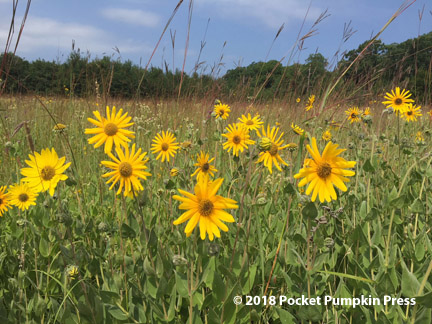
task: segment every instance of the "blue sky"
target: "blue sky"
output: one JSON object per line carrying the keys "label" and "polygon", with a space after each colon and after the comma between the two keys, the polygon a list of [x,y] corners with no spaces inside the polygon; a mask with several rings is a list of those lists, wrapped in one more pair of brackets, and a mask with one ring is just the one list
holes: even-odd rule
{"label": "blue sky", "polygon": [[[199,72],[210,73],[215,64],[222,62],[221,73],[229,69],[268,59],[280,59],[287,56],[283,64],[302,62],[312,53],[321,52],[330,62],[334,62],[335,53],[353,49],[379,31],[404,1],[398,0],[292,0],[194,0],[189,47],[185,69],[189,74],[197,61],[201,43],[204,39],[205,43],[199,62],[203,62]],[[83,52],[89,52],[92,58],[108,55],[124,61],[128,59],[143,66],[147,63],[166,23],[178,1],[174,0],[33,0],[17,54],[29,60],[42,59],[64,61],[70,52],[72,41]],[[432,0],[417,0],[383,32],[380,38],[384,43],[399,42],[432,31]],[[181,69],[186,42],[189,1],[184,0],[166,33],[150,65],[162,67],[165,61],[169,68]],[[11,17],[12,0],[0,0],[0,45],[3,52]],[[315,21],[326,9],[329,16],[318,24],[314,35],[306,39],[302,50],[292,52],[298,34],[304,35],[311,29]],[[341,41],[344,25],[349,23],[355,34],[345,42]],[[17,17],[22,17],[26,1],[20,0]],[[284,28],[269,52],[273,40],[282,23]],[[170,34],[175,34],[175,46],[173,52]],[[18,18],[15,28],[16,35],[21,22]],[[423,17],[420,22],[419,13],[424,7]],[[115,51],[114,46],[119,49],[120,55]],[[300,29],[303,21],[305,21],[302,31]],[[295,54],[287,61],[291,53]]]}

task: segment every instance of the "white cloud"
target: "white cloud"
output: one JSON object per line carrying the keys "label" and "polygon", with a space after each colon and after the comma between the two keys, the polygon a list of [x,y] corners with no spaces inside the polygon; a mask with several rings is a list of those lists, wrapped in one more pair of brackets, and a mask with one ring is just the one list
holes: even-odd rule
{"label": "white cloud", "polygon": [[[196,0],[197,6],[205,7],[205,9],[215,13],[219,12],[220,16],[225,16],[231,20],[252,20],[253,25],[254,24],[253,20],[258,20],[260,23],[272,28],[278,28],[284,23],[289,23],[294,20],[296,24],[305,17],[309,6],[309,1],[299,0],[272,0],[268,1],[258,0]],[[314,20],[321,14],[322,10],[316,7],[311,6],[307,17],[310,20]]]}
{"label": "white cloud", "polygon": [[[94,55],[99,55],[102,53],[113,53],[113,47],[118,47],[122,54],[131,53],[137,53],[148,54],[151,50],[150,46],[143,43],[139,43],[131,39],[118,39],[104,30],[93,26],[77,23],[67,23],[52,19],[33,16],[29,16],[25,25],[18,48],[18,52],[33,55],[36,53],[56,53],[59,51],[70,52],[72,47],[72,40],[75,40],[75,49],[80,48],[81,51],[88,51]],[[9,22],[5,21],[0,21],[0,43],[5,44],[7,38],[8,26]],[[15,40],[19,27],[15,26]],[[18,17],[17,21],[21,22],[21,18]]]}
{"label": "white cloud", "polygon": [[159,16],[151,12],[147,12],[142,10],[138,10],[119,8],[106,8],[102,10],[102,15],[107,18],[116,21],[123,23],[141,26],[150,27],[156,27],[159,23],[160,19]]}

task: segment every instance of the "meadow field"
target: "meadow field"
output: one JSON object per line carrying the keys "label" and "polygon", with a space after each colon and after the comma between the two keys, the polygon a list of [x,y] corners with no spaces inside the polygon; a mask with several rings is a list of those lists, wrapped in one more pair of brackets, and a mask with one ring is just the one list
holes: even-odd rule
{"label": "meadow field", "polygon": [[73,97],[3,96],[0,101],[1,134],[0,141],[0,322],[6,323],[431,323],[432,294],[431,195],[432,190],[431,111],[409,93],[399,93],[395,86],[358,107],[334,100],[320,106],[323,98],[307,96],[267,104],[219,101],[214,98],[181,100],[123,100]]}

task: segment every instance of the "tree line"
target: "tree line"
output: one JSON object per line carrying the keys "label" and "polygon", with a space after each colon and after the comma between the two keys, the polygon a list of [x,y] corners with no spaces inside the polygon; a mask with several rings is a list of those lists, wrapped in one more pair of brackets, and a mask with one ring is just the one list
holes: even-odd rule
{"label": "tree line", "polygon": [[254,99],[262,100],[287,99],[303,96],[313,93],[319,95],[355,60],[355,64],[346,72],[338,87],[338,91],[349,92],[362,87],[369,93],[379,93],[396,85],[410,89],[417,99],[431,103],[432,31],[413,39],[387,45],[378,40],[368,47],[369,41],[364,42],[357,49],[346,52],[333,70],[329,71],[327,59],[320,53],[310,54],[304,64],[297,63],[286,66],[281,62],[273,60],[266,62],[254,62],[247,66],[228,70],[222,77],[217,78],[204,74],[193,73],[189,75],[178,70],[172,71],[167,68],[150,67],[148,71],[128,60],[124,62],[106,56],[92,60],[78,51],[72,50],[65,62],[51,61],[40,59],[30,62],[14,54],[0,55],[2,87],[5,94],[30,94],[34,93],[45,96],[70,95],[82,97],[100,95],[129,98],[135,97],[146,98],[164,98],[177,97],[181,85],[181,95],[185,97],[197,97],[208,96],[241,100]]}

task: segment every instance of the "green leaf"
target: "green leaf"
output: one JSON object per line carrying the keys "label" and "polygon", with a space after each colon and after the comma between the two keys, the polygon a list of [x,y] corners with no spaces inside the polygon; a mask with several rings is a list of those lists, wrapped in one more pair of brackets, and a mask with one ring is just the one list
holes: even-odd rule
{"label": "green leaf", "polygon": [[296,191],[295,190],[293,185],[291,184],[293,183],[288,182],[286,186],[284,187],[283,192],[287,194],[295,194]]}
{"label": "green leaf", "polygon": [[174,182],[170,179],[171,180],[168,180],[165,186],[166,189],[170,190],[175,188],[176,186]]}
{"label": "green leaf", "polygon": [[375,172],[375,169],[370,160],[368,159],[363,165],[363,170],[366,172]]}
{"label": "green leaf", "polygon": [[66,179],[65,184],[68,186],[76,186],[77,184],[77,183],[73,178],[69,177],[70,178]]}
{"label": "green leaf", "polygon": [[396,198],[391,200],[390,203],[390,204],[392,207],[400,209],[401,208],[405,205],[405,197],[406,196],[402,195]]}
{"label": "green leaf", "polygon": [[366,201],[362,201],[361,205],[360,206],[360,218],[364,220],[366,218],[367,214],[367,205]]}
{"label": "green leaf", "polygon": [[301,320],[306,321],[320,321],[324,318],[323,317],[322,307],[318,305],[311,305],[307,306],[303,306],[299,309],[298,316]]}
{"label": "green leaf", "polygon": [[312,202],[308,202],[302,211],[302,214],[305,219],[309,219],[313,220],[317,217],[318,213],[317,209],[314,203]]}
{"label": "green leaf", "polygon": [[401,287],[403,295],[409,297],[414,297],[416,296],[420,286],[420,284],[417,279],[412,272],[410,272],[404,262],[403,261],[401,262],[402,268],[402,280]]}
{"label": "green leaf", "polygon": [[185,275],[175,272],[176,285],[177,291],[179,295],[185,298],[189,296],[187,281]]}
{"label": "green leaf", "polygon": [[276,307],[276,310],[279,316],[279,318],[282,324],[295,324],[295,318],[287,311],[279,307]]}
{"label": "green leaf", "polygon": [[42,236],[39,242],[39,251],[43,257],[49,257],[50,253],[49,248],[49,244]]}
{"label": "green leaf", "polygon": [[417,198],[416,198],[409,208],[410,208],[411,212],[416,213],[424,213],[425,209],[424,204],[422,201]]}
{"label": "green leaf", "polygon": [[428,308],[432,308],[432,291],[428,293],[421,296],[419,296],[415,297],[416,303],[417,304],[421,305]]}
{"label": "green leaf", "polygon": [[214,277],[212,289],[213,290],[216,301],[215,305],[220,304],[224,298],[225,296],[225,285],[219,273],[215,272]]}
{"label": "green leaf", "polygon": [[246,280],[243,286],[242,290],[242,294],[245,295],[249,294],[249,293],[254,286],[254,283],[256,275],[258,264],[253,264],[249,269],[249,271],[246,271],[245,274],[246,274],[245,278]]}
{"label": "green leaf", "polygon": [[128,315],[123,312],[122,310],[117,307],[114,307],[108,310],[108,311],[115,319],[123,321],[128,319]]}
{"label": "green leaf", "polygon": [[127,238],[135,238],[136,236],[135,230],[126,224],[124,222],[121,227],[121,233],[122,237]]}

